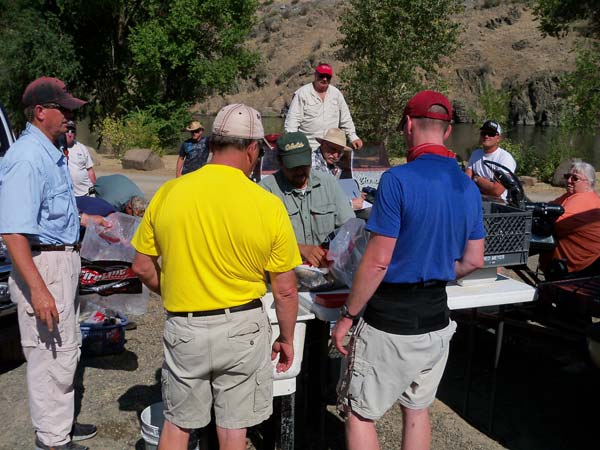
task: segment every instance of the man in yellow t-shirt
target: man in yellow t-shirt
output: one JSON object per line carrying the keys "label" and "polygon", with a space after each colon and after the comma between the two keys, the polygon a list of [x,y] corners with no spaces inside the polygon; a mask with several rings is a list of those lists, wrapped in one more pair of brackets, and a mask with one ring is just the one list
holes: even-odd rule
{"label": "man in yellow t-shirt", "polygon": [[[277,371],[286,371],[294,360],[293,337],[297,311],[296,280],[292,269],[301,263],[294,233],[285,208],[279,199],[252,182],[248,177],[262,154],[263,127],[259,113],[246,105],[234,104],[221,109],[214,122],[210,145],[213,157],[210,163],[194,172],[166,183],[155,195],[132,242],[137,252],[132,268],[148,287],[162,296],[167,315],[164,334],[163,397],[166,418],[159,444],[159,450],[187,449],[189,430],[206,426],[210,421],[211,404],[214,407],[220,448],[245,448],[246,428],[264,421],[272,412],[272,360],[279,356]],[[266,292],[266,272],[269,272],[281,332],[271,348],[269,320],[260,299]]]}

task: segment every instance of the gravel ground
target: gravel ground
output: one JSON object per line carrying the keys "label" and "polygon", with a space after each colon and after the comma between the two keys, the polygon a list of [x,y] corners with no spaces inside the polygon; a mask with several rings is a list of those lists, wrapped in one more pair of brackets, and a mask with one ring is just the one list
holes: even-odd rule
{"label": "gravel ground", "polygon": [[[483,449],[520,449],[535,450],[588,448],[593,436],[593,423],[598,414],[589,414],[600,399],[597,387],[598,373],[585,365],[579,344],[536,335],[507,327],[507,337],[498,377],[494,429],[493,434],[487,431],[492,374],[491,366],[494,344],[493,334],[485,327],[476,330],[476,346],[473,361],[473,380],[467,416],[469,423],[461,417],[465,392],[465,368],[467,364],[466,327],[459,321],[459,331],[453,340],[450,360],[436,401],[431,409],[433,434],[432,449],[446,450]],[[159,299],[155,297],[150,302],[148,314],[135,318],[139,328],[126,333],[126,351],[119,355],[83,359],[77,376],[80,410],[78,421],[98,424],[98,436],[86,442],[93,450],[144,449],[140,435],[139,415],[145,407],[160,400],[159,370],[162,362],[161,338],[164,316]],[[0,365],[0,421],[3,425],[0,435],[0,449],[23,450],[32,448],[33,433],[29,418],[25,380],[26,364]],[[390,450],[399,448],[401,433],[400,408],[396,405],[377,423],[382,449]],[[343,450],[343,425],[331,405],[326,420],[327,449]],[[250,432],[249,449],[260,449],[259,432]],[[562,403],[555,401],[560,392],[571,394],[560,396]],[[313,436],[305,437],[310,443]]]}

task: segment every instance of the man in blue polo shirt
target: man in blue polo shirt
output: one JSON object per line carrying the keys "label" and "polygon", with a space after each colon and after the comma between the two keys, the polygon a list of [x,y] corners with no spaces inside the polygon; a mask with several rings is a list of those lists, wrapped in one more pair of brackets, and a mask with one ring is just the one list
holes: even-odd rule
{"label": "man in blue polo shirt", "polygon": [[[381,178],[375,203],[367,225],[371,237],[353,283],[353,287],[332,335],[335,345],[342,354],[347,355],[347,368],[338,385],[340,411],[346,416],[346,437],[348,450],[379,449],[374,423],[398,400],[401,405],[403,416],[402,448],[417,450],[429,448],[431,435],[428,408],[433,402],[448,356],[449,342],[457,325],[450,320],[445,286],[447,282],[464,276],[483,265],[484,233],[480,193],[475,184],[460,169],[452,152],[443,145],[451,131],[452,106],[444,95],[431,91],[422,91],[414,96],[405,107],[401,124],[408,150],[408,164],[390,169]],[[366,304],[365,312],[355,331],[347,348],[341,342]]]}

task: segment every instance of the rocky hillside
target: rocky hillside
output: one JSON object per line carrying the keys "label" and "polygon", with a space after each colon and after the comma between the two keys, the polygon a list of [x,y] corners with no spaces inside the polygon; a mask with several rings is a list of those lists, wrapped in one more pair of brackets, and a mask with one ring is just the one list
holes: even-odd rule
{"label": "rocky hillside", "polygon": [[[493,0],[466,0],[464,13],[458,18],[464,26],[459,51],[445,61],[441,69],[456,110],[456,122],[472,122],[472,112],[480,109],[478,98],[484,85],[513,92],[511,103],[511,122],[522,124],[554,125],[557,121],[558,89],[558,75],[573,67],[575,56],[573,50],[579,35],[572,34],[560,40],[541,36],[530,7],[524,2]],[[239,84],[235,94],[224,96],[216,96],[196,106],[199,112],[214,113],[224,104],[232,102],[244,102],[255,107],[267,115],[280,115],[296,89],[311,80],[314,66],[321,61],[329,61],[338,72],[344,65],[335,59],[335,42],[339,38],[338,19],[346,4],[345,0],[266,0],[261,2],[258,22],[247,44],[262,55],[263,64],[259,67],[255,78]]]}

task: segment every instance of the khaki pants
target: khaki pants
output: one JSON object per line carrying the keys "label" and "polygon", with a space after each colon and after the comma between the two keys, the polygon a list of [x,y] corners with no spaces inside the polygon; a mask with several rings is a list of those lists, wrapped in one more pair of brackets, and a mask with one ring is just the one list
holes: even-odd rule
{"label": "khaki pants", "polygon": [[37,437],[45,446],[61,445],[70,441],[69,435],[74,421],[74,397],[73,380],[80,353],[81,337],[78,320],[79,316],[78,283],[81,264],[79,254],[71,250],[59,251],[33,252],[33,260],[45,283],[55,300],[59,316],[59,324],[55,324],[53,332],[49,331],[46,325],[39,321],[35,316],[28,287],[15,268],[11,273],[9,285],[12,302],[17,304],[21,342],[27,362],[27,379],[30,413]]}

